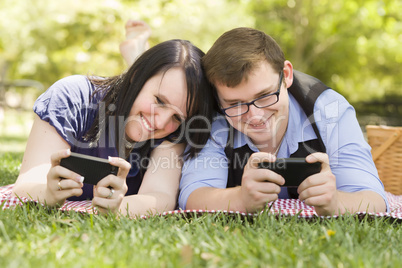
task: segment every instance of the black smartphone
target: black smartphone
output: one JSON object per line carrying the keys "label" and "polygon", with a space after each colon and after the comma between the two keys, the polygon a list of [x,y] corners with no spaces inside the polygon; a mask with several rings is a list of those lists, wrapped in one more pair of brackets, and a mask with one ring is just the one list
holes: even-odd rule
{"label": "black smartphone", "polygon": [[321,162],[310,163],[306,163],[305,158],[279,158],[274,162],[263,162],[259,163],[258,167],[261,168],[269,169],[281,175],[285,180],[285,184],[282,186],[293,187],[297,187],[309,176],[320,172],[321,168]]}
{"label": "black smartphone", "polygon": [[96,185],[99,181],[108,175],[111,174],[117,175],[118,167],[114,166],[109,163],[107,159],[100,158],[86,155],[72,152],[69,157],[61,159],[60,165],[70,170],[75,172],[84,177],[84,183]]}

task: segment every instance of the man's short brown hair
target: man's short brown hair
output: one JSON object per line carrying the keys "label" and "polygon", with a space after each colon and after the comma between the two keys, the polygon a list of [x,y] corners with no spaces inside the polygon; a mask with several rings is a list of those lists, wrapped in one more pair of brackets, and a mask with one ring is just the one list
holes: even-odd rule
{"label": "man's short brown hair", "polygon": [[211,48],[202,59],[208,80],[212,83],[217,83],[225,85],[229,87],[234,87],[241,83],[243,79],[247,80],[249,74],[262,60],[266,60],[278,73],[283,69],[285,58],[282,50],[273,38],[261,31],[252,28],[240,27],[226,32],[218,38]]}

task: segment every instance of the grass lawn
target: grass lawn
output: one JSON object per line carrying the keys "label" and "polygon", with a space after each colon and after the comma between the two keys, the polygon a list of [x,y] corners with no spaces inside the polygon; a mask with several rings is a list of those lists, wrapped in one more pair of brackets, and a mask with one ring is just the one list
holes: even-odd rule
{"label": "grass lawn", "polygon": [[[123,217],[119,219],[112,217],[83,214],[75,212],[62,212],[55,210],[49,210],[34,204],[27,204],[13,209],[0,210],[0,267],[176,267],[400,267],[402,260],[402,223],[392,222],[379,218],[371,219],[367,218],[359,219],[353,216],[346,216],[336,219],[309,220],[292,217],[279,218],[264,213],[254,219],[220,214],[195,216],[186,218],[176,215],[165,217],[152,217],[148,219],[135,220]],[[2,150],[0,154],[0,185],[12,184],[17,177],[22,157],[22,151]],[[0,137],[0,144],[9,143],[25,143],[21,138],[9,135]]]}

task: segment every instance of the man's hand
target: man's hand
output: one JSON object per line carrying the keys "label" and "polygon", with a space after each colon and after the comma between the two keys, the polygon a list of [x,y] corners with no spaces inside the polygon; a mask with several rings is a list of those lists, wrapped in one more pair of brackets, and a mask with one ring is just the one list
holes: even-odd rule
{"label": "man's hand", "polygon": [[324,153],[314,153],[306,157],[306,161],[310,163],[321,162],[321,171],[318,173],[310,176],[303,181],[298,188],[299,199],[303,201],[310,206],[314,206],[316,211],[318,215],[332,215],[337,214],[342,211],[337,211],[340,209],[338,199],[338,192],[336,186],[336,178],[330,169],[328,155]]}
{"label": "man's hand", "polygon": [[242,204],[246,211],[251,212],[261,209],[263,209],[267,202],[270,202],[278,199],[278,195],[281,190],[280,185],[283,185],[285,182],[284,178],[271,170],[258,168],[258,164],[261,162],[273,162],[277,159],[274,155],[262,152],[258,152],[251,155],[244,169],[242,180],[242,184],[240,192]]}

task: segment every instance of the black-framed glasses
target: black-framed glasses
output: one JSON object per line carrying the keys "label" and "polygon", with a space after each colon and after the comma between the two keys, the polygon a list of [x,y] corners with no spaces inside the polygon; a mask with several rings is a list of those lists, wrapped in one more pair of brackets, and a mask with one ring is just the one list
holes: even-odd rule
{"label": "black-framed glasses", "polygon": [[281,70],[278,88],[276,92],[267,94],[260,97],[250,102],[246,103],[243,103],[237,104],[220,110],[227,116],[230,117],[234,117],[239,116],[245,114],[249,111],[249,105],[253,105],[258,108],[265,108],[275,104],[279,101],[279,95],[283,77],[283,73]]}

